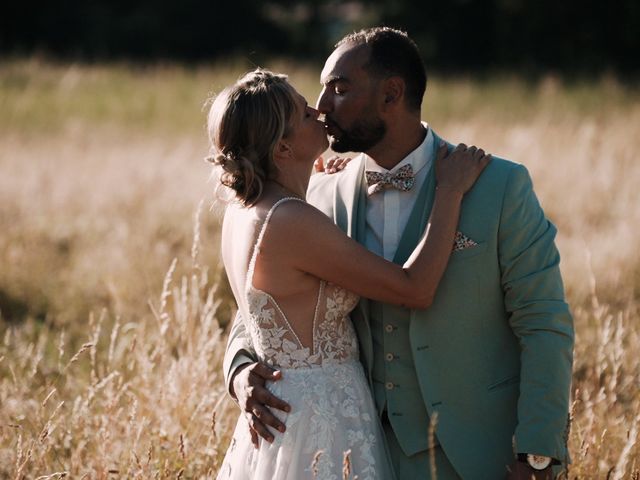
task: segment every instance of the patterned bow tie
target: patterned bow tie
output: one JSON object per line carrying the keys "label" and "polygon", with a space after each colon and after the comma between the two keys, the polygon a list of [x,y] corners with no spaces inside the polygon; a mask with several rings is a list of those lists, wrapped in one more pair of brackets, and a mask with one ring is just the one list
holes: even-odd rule
{"label": "patterned bow tie", "polygon": [[383,173],[372,171],[366,171],[365,174],[368,187],[367,191],[370,196],[387,188],[394,188],[403,191],[408,191],[413,187],[415,180],[412,165],[408,164],[398,169],[394,174],[388,173]]}

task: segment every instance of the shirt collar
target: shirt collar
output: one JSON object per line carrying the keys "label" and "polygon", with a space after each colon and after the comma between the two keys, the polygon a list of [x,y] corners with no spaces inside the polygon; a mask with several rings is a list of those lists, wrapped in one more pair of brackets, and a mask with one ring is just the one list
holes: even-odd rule
{"label": "shirt collar", "polygon": [[372,158],[365,154],[363,154],[365,161],[365,170],[383,173],[392,173],[396,171],[407,164],[411,164],[413,169],[414,174],[416,174],[426,166],[431,163],[432,159],[433,145],[434,138],[432,130],[426,122],[422,122],[422,124],[427,131],[423,142],[400,162],[390,170],[385,169],[376,163]]}

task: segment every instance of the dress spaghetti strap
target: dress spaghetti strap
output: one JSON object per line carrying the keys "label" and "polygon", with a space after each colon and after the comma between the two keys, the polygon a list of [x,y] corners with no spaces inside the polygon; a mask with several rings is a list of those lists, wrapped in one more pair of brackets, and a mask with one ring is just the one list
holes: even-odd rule
{"label": "dress spaghetti strap", "polygon": [[[304,348],[304,344],[300,339],[284,312],[274,297],[270,294],[253,286],[253,278],[257,256],[267,227],[272,215],[277,207],[287,201],[292,200],[307,203],[296,197],[284,197],[276,202],[271,208],[266,216],[255,244],[253,250],[250,261],[246,278],[245,295],[249,296],[250,292],[257,293],[266,297],[277,311],[280,317],[298,344],[300,348]],[[320,301],[325,283],[321,280],[316,302],[316,306],[312,323],[312,331],[315,331],[315,327],[317,319]],[[313,344],[309,347],[313,350]]]}
{"label": "dress spaghetti strap", "polygon": [[277,207],[287,201],[298,201],[302,203],[306,203],[305,201],[297,197],[284,197],[275,202],[268,212],[263,223],[255,244],[254,244],[246,278],[245,292],[249,290],[249,288],[253,287],[253,277],[256,259],[263,238],[270,219]]}

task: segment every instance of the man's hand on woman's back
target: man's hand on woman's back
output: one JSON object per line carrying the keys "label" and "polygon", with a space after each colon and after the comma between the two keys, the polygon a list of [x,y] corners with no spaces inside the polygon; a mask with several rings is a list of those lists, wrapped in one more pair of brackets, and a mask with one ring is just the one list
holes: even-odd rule
{"label": "man's hand on woman's back", "polygon": [[287,403],[273,395],[266,387],[266,381],[278,381],[283,377],[281,372],[263,363],[256,362],[242,365],[234,372],[231,384],[232,388],[231,394],[235,397],[248,422],[251,432],[252,443],[258,449],[260,436],[269,442],[273,442],[273,435],[268,427],[271,427],[281,432],[286,430],[285,425],[271,412],[270,407],[289,413],[292,409]]}

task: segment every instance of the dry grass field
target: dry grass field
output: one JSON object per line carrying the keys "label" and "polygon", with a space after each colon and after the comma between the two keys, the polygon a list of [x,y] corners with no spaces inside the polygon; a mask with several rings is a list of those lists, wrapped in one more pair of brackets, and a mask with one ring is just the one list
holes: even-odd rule
{"label": "dry grass field", "polygon": [[[108,66],[61,65],[33,60],[0,62],[0,478],[211,478],[216,474],[238,412],[225,396],[221,370],[227,324],[233,305],[218,258],[220,206],[214,205],[208,167],[202,160],[207,153],[203,102],[249,67],[242,64],[200,67],[112,65]],[[573,462],[567,476],[572,479],[640,479],[640,248],[640,162],[636,160],[640,130],[640,92],[608,78],[592,82],[564,82],[551,76],[536,82],[506,76],[487,79],[431,78],[422,116],[448,140],[475,144],[528,166],[544,209],[559,229],[558,243],[569,302],[575,315],[576,341],[570,445]],[[286,72],[312,104],[319,90],[318,69],[281,62],[266,66]]]}

